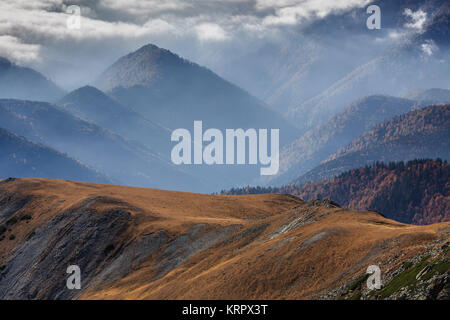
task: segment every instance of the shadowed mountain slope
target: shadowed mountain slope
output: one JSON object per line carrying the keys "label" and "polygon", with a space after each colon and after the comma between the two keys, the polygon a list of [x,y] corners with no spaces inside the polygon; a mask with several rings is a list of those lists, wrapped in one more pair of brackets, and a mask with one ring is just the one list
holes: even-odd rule
{"label": "shadowed mountain slope", "polygon": [[0,57],[0,98],[8,98],[32,100],[53,102],[62,97],[64,93],[63,90],[56,86],[55,84],[38,72],[32,69],[15,65],[7,59]]}
{"label": "shadowed mountain slope", "polygon": [[381,95],[374,95],[359,99],[351,104],[344,110],[339,113],[323,124],[311,129],[288,146],[284,147],[280,154],[280,173],[276,176],[266,178],[264,182],[272,184],[285,184],[292,181],[292,177],[298,177],[312,169],[335,152],[378,124],[395,116],[403,114],[421,105],[413,100]]}
{"label": "shadowed mountain slope", "polygon": [[296,179],[294,183],[298,185],[311,181],[316,181],[330,178],[348,170],[372,164],[376,161],[404,161],[419,158],[435,158],[450,159],[450,105],[440,105],[427,107],[419,110],[415,110],[382,123],[341,149],[315,168]]}
{"label": "shadowed mountain slope", "polygon": [[137,141],[142,144],[159,153],[167,158],[170,153],[170,137],[171,131],[159,125],[154,123],[131,109],[122,105],[99,90],[90,86],[85,86],[70,93],[58,102],[59,105],[69,112],[87,121],[93,122],[104,128],[116,133],[128,139]]}
{"label": "shadowed mountain slope", "polygon": [[57,106],[46,103],[18,100],[5,99],[0,101],[0,126],[8,130],[25,137],[31,141],[41,143],[67,154],[74,158],[124,184],[171,189],[192,190],[199,190],[203,186],[195,178],[184,173],[167,161],[161,158],[149,149],[125,139],[120,136],[98,126],[74,116]]}
{"label": "shadowed mountain slope", "polygon": [[0,128],[0,179],[11,177],[15,177],[19,178],[24,177],[40,177],[102,183],[111,183],[112,180],[89,168],[77,161],[67,156],[41,144],[34,143],[22,137]]}

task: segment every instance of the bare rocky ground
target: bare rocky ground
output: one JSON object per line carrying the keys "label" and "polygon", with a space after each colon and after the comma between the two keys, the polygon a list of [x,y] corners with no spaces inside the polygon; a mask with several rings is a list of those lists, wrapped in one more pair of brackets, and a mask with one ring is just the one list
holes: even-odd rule
{"label": "bare rocky ground", "polygon": [[449,251],[450,243],[443,239],[430,244],[425,252],[417,256],[412,259],[406,260],[399,264],[397,257],[389,260],[386,265],[382,266],[386,271],[383,273],[382,282],[382,286],[380,290],[369,290],[366,284],[369,275],[364,273],[340,287],[327,293],[319,298],[324,299],[376,300],[380,299],[391,300],[450,300],[450,270]]}

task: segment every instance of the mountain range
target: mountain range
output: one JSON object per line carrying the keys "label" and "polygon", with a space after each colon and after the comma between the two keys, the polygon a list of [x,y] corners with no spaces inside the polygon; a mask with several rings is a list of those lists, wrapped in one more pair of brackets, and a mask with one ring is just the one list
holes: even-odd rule
{"label": "mountain range", "polygon": [[[303,134],[255,98],[206,69],[184,59],[171,52],[152,45],[148,45],[121,58],[104,72],[95,83],[106,92],[91,86],[86,86],[73,91],[57,101],[58,107],[30,101],[4,100],[2,104],[4,116],[0,123],[0,127],[67,154],[119,182],[133,185],[195,191],[215,191],[249,183],[284,184],[296,179],[304,182],[330,177],[318,175],[314,180],[310,178],[328,157],[380,123],[393,117],[430,104],[449,103],[449,89],[426,89],[409,91],[400,98],[383,95],[374,95],[359,99],[333,117]],[[175,166],[171,164],[170,153],[173,144],[170,140],[171,130],[178,127],[191,128],[195,120],[202,120],[206,127],[227,128],[280,128],[282,150],[280,154],[280,174],[260,179],[256,166],[228,166],[190,165]],[[447,158],[439,150],[423,156]],[[343,166],[341,171],[367,164],[356,161],[351,167]],[[395,158],[394,160],[407,160],[413,158]],[[370,160],[385,160],[382,156]],[[86,131],[83,126],[91,127]]]}
{"label": "mountain range", "polygon": [[96,81],[94,85],[145,117],[173,130],[179,128],[192,128],[194,120],[202,120],[206,128],[230,129],[241,128],[245,129],[252,128],[275,128],[280,129],[280,139],[283,144],[293,140],[296,136],[297,132],[295,128],[279,114],[267,108],[265,104],[238,87],[227,81],[205,68],[182,58],[171,52],[153,45],[147,45],[119,59],[102,74]]}
{"label": "mountain range", "polygon": [[[67,155],[122,184],[202,192],[212,192],[245,184],[281,185],[296,181],[300,183],[330,177],[327,173],[314,174],[329,164],[330,157],[383,122],[418,108],[450,102],[448,76],[448,44],[445,40],[448,3],[441,0],[425,0],[415,4],[406,0],[393,3],[385,0],[373,2],[383,8],[383,29],[376,31],[368,30],[364,24],[367,16],[362,7],[330,15],[319,21],[312,21],[285,35],[276,43],[268,42],[264,47],[255,47],[246,57],[229,55],[227,69],[236,73],[237,83],[257,94],[252,94],[208,69],[154,44],[148,44],[118,59],[98,76],[93,75],[91,84],[66,93],[38,72],[1,58],[0,64],[0,94],[4,116],[0,121],[1,128]],[[280,171],[276,176],[261,177],[257,166],[172,165],[170,155],[174,144],[170,138],[173,129],[182,128],[192,131],[195,120],[202,120],[204,129],[280,129]],[[337,173],[375,161],[390,160],[383,155],[372,154],[365,162],[352,155],[348,164],[339,164],[329,172]],[[426,19],[418,31],[408,25],[407,8],[412,12],[424,12]],[[429,150],[423,157],[439,157],[446,159],[448,155],[430,145]],[[413,154],[406,153],[391,160],[407,160],[422,156],[418,150]],[[392,34],[396,33],[400,35],[395,42]],[[52,105],[43,107],[45,102]]]}
{"label": "mountain range", "polygon": [[[58,106],[47,106],[38,112],[35,107],[42,108],[43,103],[15,100],[4,100],[2,105],[5,113],[5,106],[11,104],[0,123],[1,127],[39,143],[67,154],[121,183],[145,186],[195,191],[213,191],[249,183],[285,184],[295,179],[297,184],[327,178],[331,175],[315,174],[330,164],[320,164],[336,152],[378,124],[395,116],[426,105],[449,102],[449,89],[425,89],[409,91],[400,98],[383,95],[376,95],[360,98],[326,122],[314,128],[287,144],[295,135],[295,129],[259,103],[242,106],[249,110],[227,110],[227,117],[211,113],[217,105],[207,112],[196,104],[184,109],[182,101],[173,102],[171,96],[178,97],[192,93],[188,88],[184,94],[175,94],[184,81],[192,76],[199,87],[201,83],[210,84],[211,77],[215,79],[216,93],[201,98],[201,93],[193,90],[191,98],[205,105],[214,96],[220,103],[228,99],[231,106],[239,106],[238,101],[231,101],[237,96],[257,102],[243,91],[221,79],[210,71],[181,58],[171,52],[149,45],[119,60],[103,74],[98,82],[109,94],[91,86],[82,87],[68,94],[56,102]],[[203,119],[213,118],[217,126],[240,122],[242,128],[281,127],[281,134],[289,132],[289,138],[285,140],[280,155],[280,174],[259,179],[258,168],[250,166],[172,166],[169,154],[173,145],[170,141],[171,127],[176,128],[173,112],[182,112],[180,119],[189,130],[193,121],[204,115]],[[79,143],[85,139],[78,137],[71,141],[73,135],[68,131],[73,125],[60,125],[66,121],[90,126],[95,134],[103,136],[100,140],[89,137],[83,145]],[[117,92],[137,90],[141,92],[129,96],[140,101],[154,101],[154,97],[147,100],[143,96],[158,94],[163,103],[139,104],[119,96]],[[334,173],[364,165],[369,162],[356,161]],[[38,117],[39,121],[31,126],[27,118],[42,112],[49,114]],[[435,157],[448,158],[440,149],[422,157]],[[421,156],[419,152],[412,157],[390,159],[374,156],[373,160],[406,160]],[[220,96],[228,91],[223,87],[237,93],[226,98]],[[86,133],[84,129],[73,131],[75,136]],[[51,123],[62,115],[66,119],[58,123]],[[240,111],[251,116],[246,119],[240,116]],[[172,172],[173,179],[168,177],[165,172]],[[69,136],[69,140],[57,139],[63,136]],[[160,117],[171,120],[161,122]],[[172,82],[179,83],[170,89]],[[254,117],[251,110],[260,114]],[[197,117],[192,110],[197,110]],[[18,120],[21,124],[16,126]]]}
{"label": "mountain range", "polygon": [[[203,132],[210,128],[219,129],[224,133],[226,129],[279,129],[281,145],[287,144],[297,136],[297,129],[275,111],[269,110],[265,104],[238,87],[226,81],[207,69],[182,58],[171,52],[153,45],[147,45],[119,59],[100,76],[94,84],[123,105],[127,106],[144,118],[159,124],[165,128],[172,130],[181,128],[193,131],[194,121],[199,120],[203,122]],[[208,181],[209,190],[219,190],[224,186],[230,186],[249,182],[259,175],[259,168],[251,165],[239,166],[212,166],[205,164],[201,165],[179,165],[182,169],[199,178],[203,181]],[[170,134],[162,141],[163,149],[151,145],[153,150],[169,155],[168,147],[172,148],[175,144],[170,141]]]}
{"label": "mountain range", "polygon": [[325,160],[319,165],[293,181],[297,186],[307,182],[327,179],[337,175],[341,172],[371,164],[377,161],[387,162],[391,161],[410,160],[417,158],[435,158],[440,157],[444,159],[450,159],[450,105],[432,106],[410,112],[393,118],[378,125],[336,152]]}
{"label": "mountain range", "polygon": [[141,145],[134,143],[91,122],[87,122],[74,116],[58,106],[43,102],[8,99],[0,99],[0,127],[20,135],[34,142],[40,143],[70,155],[74,158],[124,184],[149,187],[180,188],[200,188],[201,184],[192,177],[176,168],[173,164],[161,158],[156,154]]}
{"label": "mountain range", "polygon": [[[325,122],[342,110],[350,103],[364,96],[379,94],[398,96],[402,92],[417,88],[441,87],[448,90],[450,86],[448,75],[449,44],[448,40],[449,6],[446,0],[398,1],[379,0],[369,2],[381,8],[381,30],[369,30],[366,26],[366,21],[369,16],[366,11],[369,4],[337,14],[331,14],[321,19],[306,22],[293,31],[284,33],[275,41],[264,43],[249,50],[243,55],[231,55],[217,62],[221,74],[264,100],[274,109],[284,114],[303,133]],[[424,20],[415,25],[412,17],[416,18],[424,14]]]}
{"label": "mountain range", "polygon": [[231,129],[279,129],[281,144],[289,143],[297,136],[296,129],[274,111],[268,109],[265,104],[234,85],[222,79],[211,71],[184,59],[171,52],[152,45],[148,45],[120,59],[104,72],[96,83],[104,92],[92,86],[86,86],[75,90],[60,98],[52,105],[30,100],[9,99],[2,102],[3,111],[9,113],[0,120],[1,127],[71,156],[122,183],[132,185],[204,192],[212,191],[242,183],[247,183],[260,174],[257,166],[210,166],[205,164],[197,166],[182,165],[176,167],[171,162],[170,154],[174,144],[171,140],[171,132],[179,127],[193,130],[194,120],[202,120],[204,128]]}
{"label": "mountain range", "polygon": [[378,124],[417,108],[423,107],[435,103],[446,103],[450,102],[449,96],[450,90],[428,89],[430,90],[417,90],[412,99],[400,98],[382,95],[375,95],[362,98],[352,103],[343,110],[326,122],[308,131],[293,142],[282,149],[280,153],[280,171],[278,175],[266,178],[260,182],[275,185],[290,183],[294,177],[299,177],[318,166],[330,156]]}

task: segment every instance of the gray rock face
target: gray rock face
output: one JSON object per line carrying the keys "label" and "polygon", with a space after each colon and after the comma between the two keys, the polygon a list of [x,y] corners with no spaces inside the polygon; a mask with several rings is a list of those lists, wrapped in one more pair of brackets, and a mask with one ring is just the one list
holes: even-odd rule
{"label": "gray rock face", "polygon": [[[197,253],[214,245],[232,235],[241,226],[232,226],[220,228],[204,224],[192,225],[186,233],[178,236],[169,235],[167,231],[160,230],[135,239],[131,230],[137,222],[130,212],[139,212],[140,209],[113,198],[103,197],[92,197],[58,214],[45,224],[38,227],[28,236],[27,240],[18,245],[0,270],[0,299],[75,299],[88,289],[101,287],[124,277],[132,270],[139,267],[148,258],[154,270],[150,276],[152,281],[159,279]],[[9,195],[3,195],[0,199],[0,222],[4,221],[19,211],[29,201],[25,199],[16,199]],[[78,265],[81,271],[81,290],[69,290],[66,285],[66,281],[69,276],[66,272],[69,265]],[[112,208],[100,213],[95,207],[113,204]]]}
{"label": "gray rock face", "polygon": [[0,193],[0,224],[4,223],[16,212],[23,208],[26,204],[32,200],[32,197],[22,197],[18,198],[15,195],[7,193]]}
{"label": "gray rock face", "polygon": [[66,285],[66,270],[69,265],[78,265],[82,272],[82,282],[88,283],[101,265],[109,263],[106,248],[114,242],[130,225],[130,215],[125,206],[103,213],[91,209],[92,203],[109,200],[104,198],[95,198],[87,201],[78,208],[64,212],[50,220],[47,224],[37,228],[29,239],[18,246],[7,263],[0,277],[0,299],[68,299],[76,297],[80,292],[79,290],[67,290]]}

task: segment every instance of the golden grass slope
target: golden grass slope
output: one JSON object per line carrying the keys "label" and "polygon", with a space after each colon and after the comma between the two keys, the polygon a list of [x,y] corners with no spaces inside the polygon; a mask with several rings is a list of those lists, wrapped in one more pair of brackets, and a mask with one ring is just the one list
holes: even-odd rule
{"label": "golden grass slope", "polygon": [[[15,215],[20,216],[29,214],[33,219],[15,223],[7,234],[14,233],[15,239],[6,238],[0,242],[0,265],[6,264],[9,258],[30,232],[62,213],[71,210],[92,198],[91,210],[105,214],[124,202],[131,218],[125,233],[115,240],[115,249],[108,256],[106,261],[113,260],[123,254],[125,248],[149,235],[164,231],[169,240],[122,277],[103,282],[97,277],[95,282],[86,284],[78,298],[83,299],[302,299],[321,298],[364,273],[369,265],[375,264],[380,266],[383,274],[390,274],[405,261],[441,245],[450,239],[450,223],[421,226],[406,225],[386,219],[376,212],[358,212],[337,207],[327,202],[305,202],[292,196],[275,194],[234,196],[209,195],[43,179],[21,179],[0,184],[0,223],[6,223],[1,215],[6,205],[15,199],[30,199]],[[176,257],[180,263],[168,269],[160,267],[168,262],[168,247],[178,239],[188,239],[177,244],[181,252],[190,250],[190,240],[194,237],[192,231],[195,227],[206,236],[199,243],[212,242],[190,255]],[[117,201],[96,201],[100,196]],[[103,264],[95,272],[101,274]]]}

